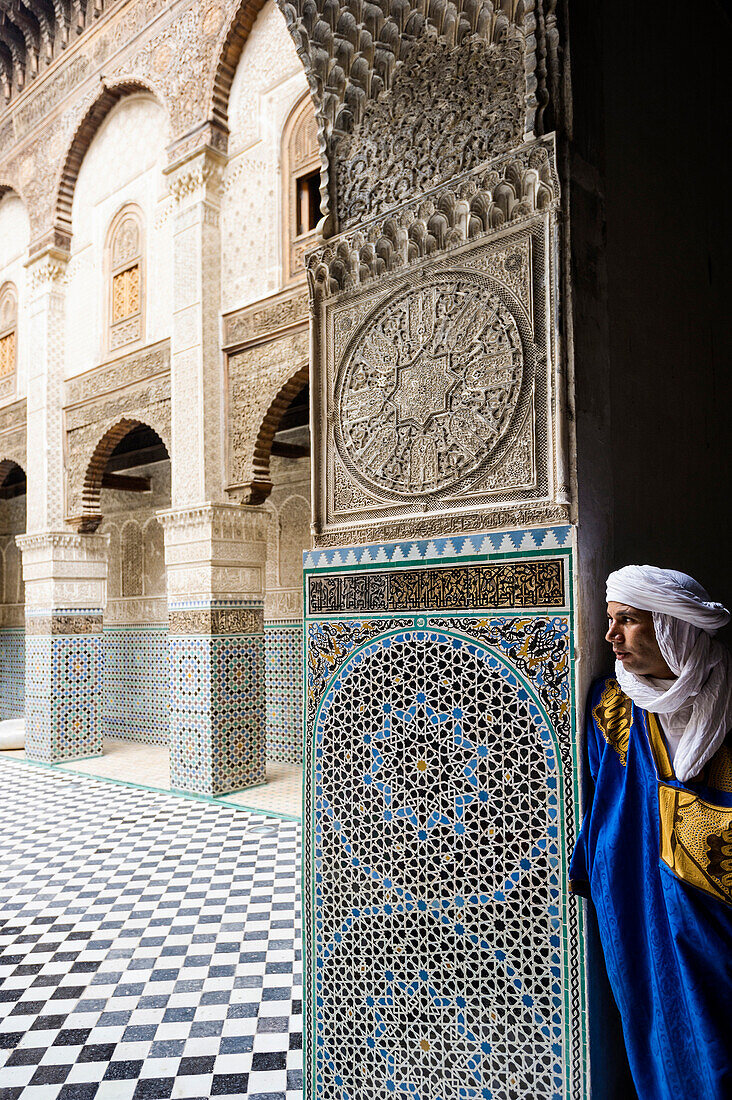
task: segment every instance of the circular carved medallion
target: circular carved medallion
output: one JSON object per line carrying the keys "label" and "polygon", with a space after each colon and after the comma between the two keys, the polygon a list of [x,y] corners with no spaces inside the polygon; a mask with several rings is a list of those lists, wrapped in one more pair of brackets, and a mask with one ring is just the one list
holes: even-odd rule
{"label": "circular carved medallion", "polygon": [[349,470],[373,492],[412,496],[446,491],[484,466],[507,436],[519,398],[524,368],[522,344],[515,318],[479,275],[443,273],[407,290],[377,308],[365,323],[338,371],[335,390],[337,450]]}

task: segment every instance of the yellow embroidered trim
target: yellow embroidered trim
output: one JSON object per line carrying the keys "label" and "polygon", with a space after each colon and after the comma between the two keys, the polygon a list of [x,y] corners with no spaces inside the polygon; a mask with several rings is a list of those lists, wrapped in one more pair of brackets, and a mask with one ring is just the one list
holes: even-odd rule
{"label": "yellow embroidered trim", "polygon": [[657,774],[660,779],[673,779],[674,774],[667,745],[658,720],[653,713],[647,712],[650,745],[657,770]]}
{"label": "yellow embroidered trim", "polygon": [[732,808],[716,806],[703,800],[689,791],[659,784],[660,846],[661,859],[680,878],[727,904],[732,906]]}
{"label": "yellow embroidered trim", "polygon": [[732,749],[725,741],[719,749],[707,766],[703,776],[703,780],[706,786],[728,793],[732,793]]}
{"label": "yellow embroidered trim", "polygon": [[605,740],[617,753],[623,766],[626,766],[632,716],[632,705],[630,700],[621,690],[616,680],[610,678],[605,686],[598,703],[593,709],[592,714]]}

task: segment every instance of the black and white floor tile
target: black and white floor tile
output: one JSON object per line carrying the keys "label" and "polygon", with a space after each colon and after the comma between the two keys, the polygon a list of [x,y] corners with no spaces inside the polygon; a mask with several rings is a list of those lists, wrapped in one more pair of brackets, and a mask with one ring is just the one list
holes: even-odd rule
{"label": "black and white floor tile", "polygon": [[299,881],[299,824],[217,805],[0,760],[0,1100],[208,1100],[213,1097],[253,1100],[302,1100],[302,968]]}

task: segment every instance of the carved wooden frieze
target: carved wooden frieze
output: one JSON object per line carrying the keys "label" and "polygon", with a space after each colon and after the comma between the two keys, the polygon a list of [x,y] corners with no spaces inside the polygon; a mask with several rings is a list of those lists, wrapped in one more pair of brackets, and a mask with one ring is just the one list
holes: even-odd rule
{"label": "carved wooden frieze", "polygon": [[[484,232],[479,240],[460,242],[385,275],[377,282],[352,280],[342,291],[332,279],[322,280],[316,293],[314,411],[322,429],[315,438],[316,486],[315,509],[316,541],[365,541],[376,530],[406,538],[460,527],[467,516],[486,527],[504,522],[508,506],[539,520],[561,521],[567,518],[567,499],[560,449],[561,411],[559,407],[552,296],[546,292],[553,282],[553,206]],[[322,270],[325,250],[314,257],[312,271]],[[340,242],[327,247],[332,258],[339,255]],[[340,255],[359,245],[351,236]]]}

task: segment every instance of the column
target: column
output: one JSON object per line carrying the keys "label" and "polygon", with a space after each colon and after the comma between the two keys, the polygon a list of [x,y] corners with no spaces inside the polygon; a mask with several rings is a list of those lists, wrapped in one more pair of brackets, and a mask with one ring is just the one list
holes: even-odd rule
{"label": "column", "polygon": [[107,559],[107,536],[50,531],[16,537],[22,553],[26,598],[26,668],[25,691],[26,751],[29,758],[51,763],[103,754],[101,690],[103,609],[106,595]]}
{"label": "column", "polygon": [[177,202],[174,231],[173,333],[171,351],[172,401],[172,502],[177,507],[224,499],[224,406],[223,361],[220,341],[219,320],[221,289],[220,192],[224,157],[207,145],[168,169],[170,189]]}
{"label": "column", "polygon": [[28,263],[29,311],[29,369],[27,403],[27,534],[16,539],[21,550],[26,600],[26,659],[25,694],[26,747],[28,757],[50,763],[102,753],[101,703],[102,617],[106,597],[107,541],[105,536],[75,534],[65,529],[64,438],[62,417],[65,346],[65,289],[68,252],[53,243],[43,245]]}
{"label": "column", "polygon": [[28,262],[29,316],[29,337],[27,407],[27,515],[26,532],[31,533],[64,529],[64,468],[62,414],[65,347],[65,288],[68,253],[56,247],[46,247]]}
{"label": "column", "polygon": [[213,796],[265,783],[264,593],[267,511],[227,504],[205,504],[157,513],[165,532],[165,551],[168,589],[171,708],[171,788]]}

